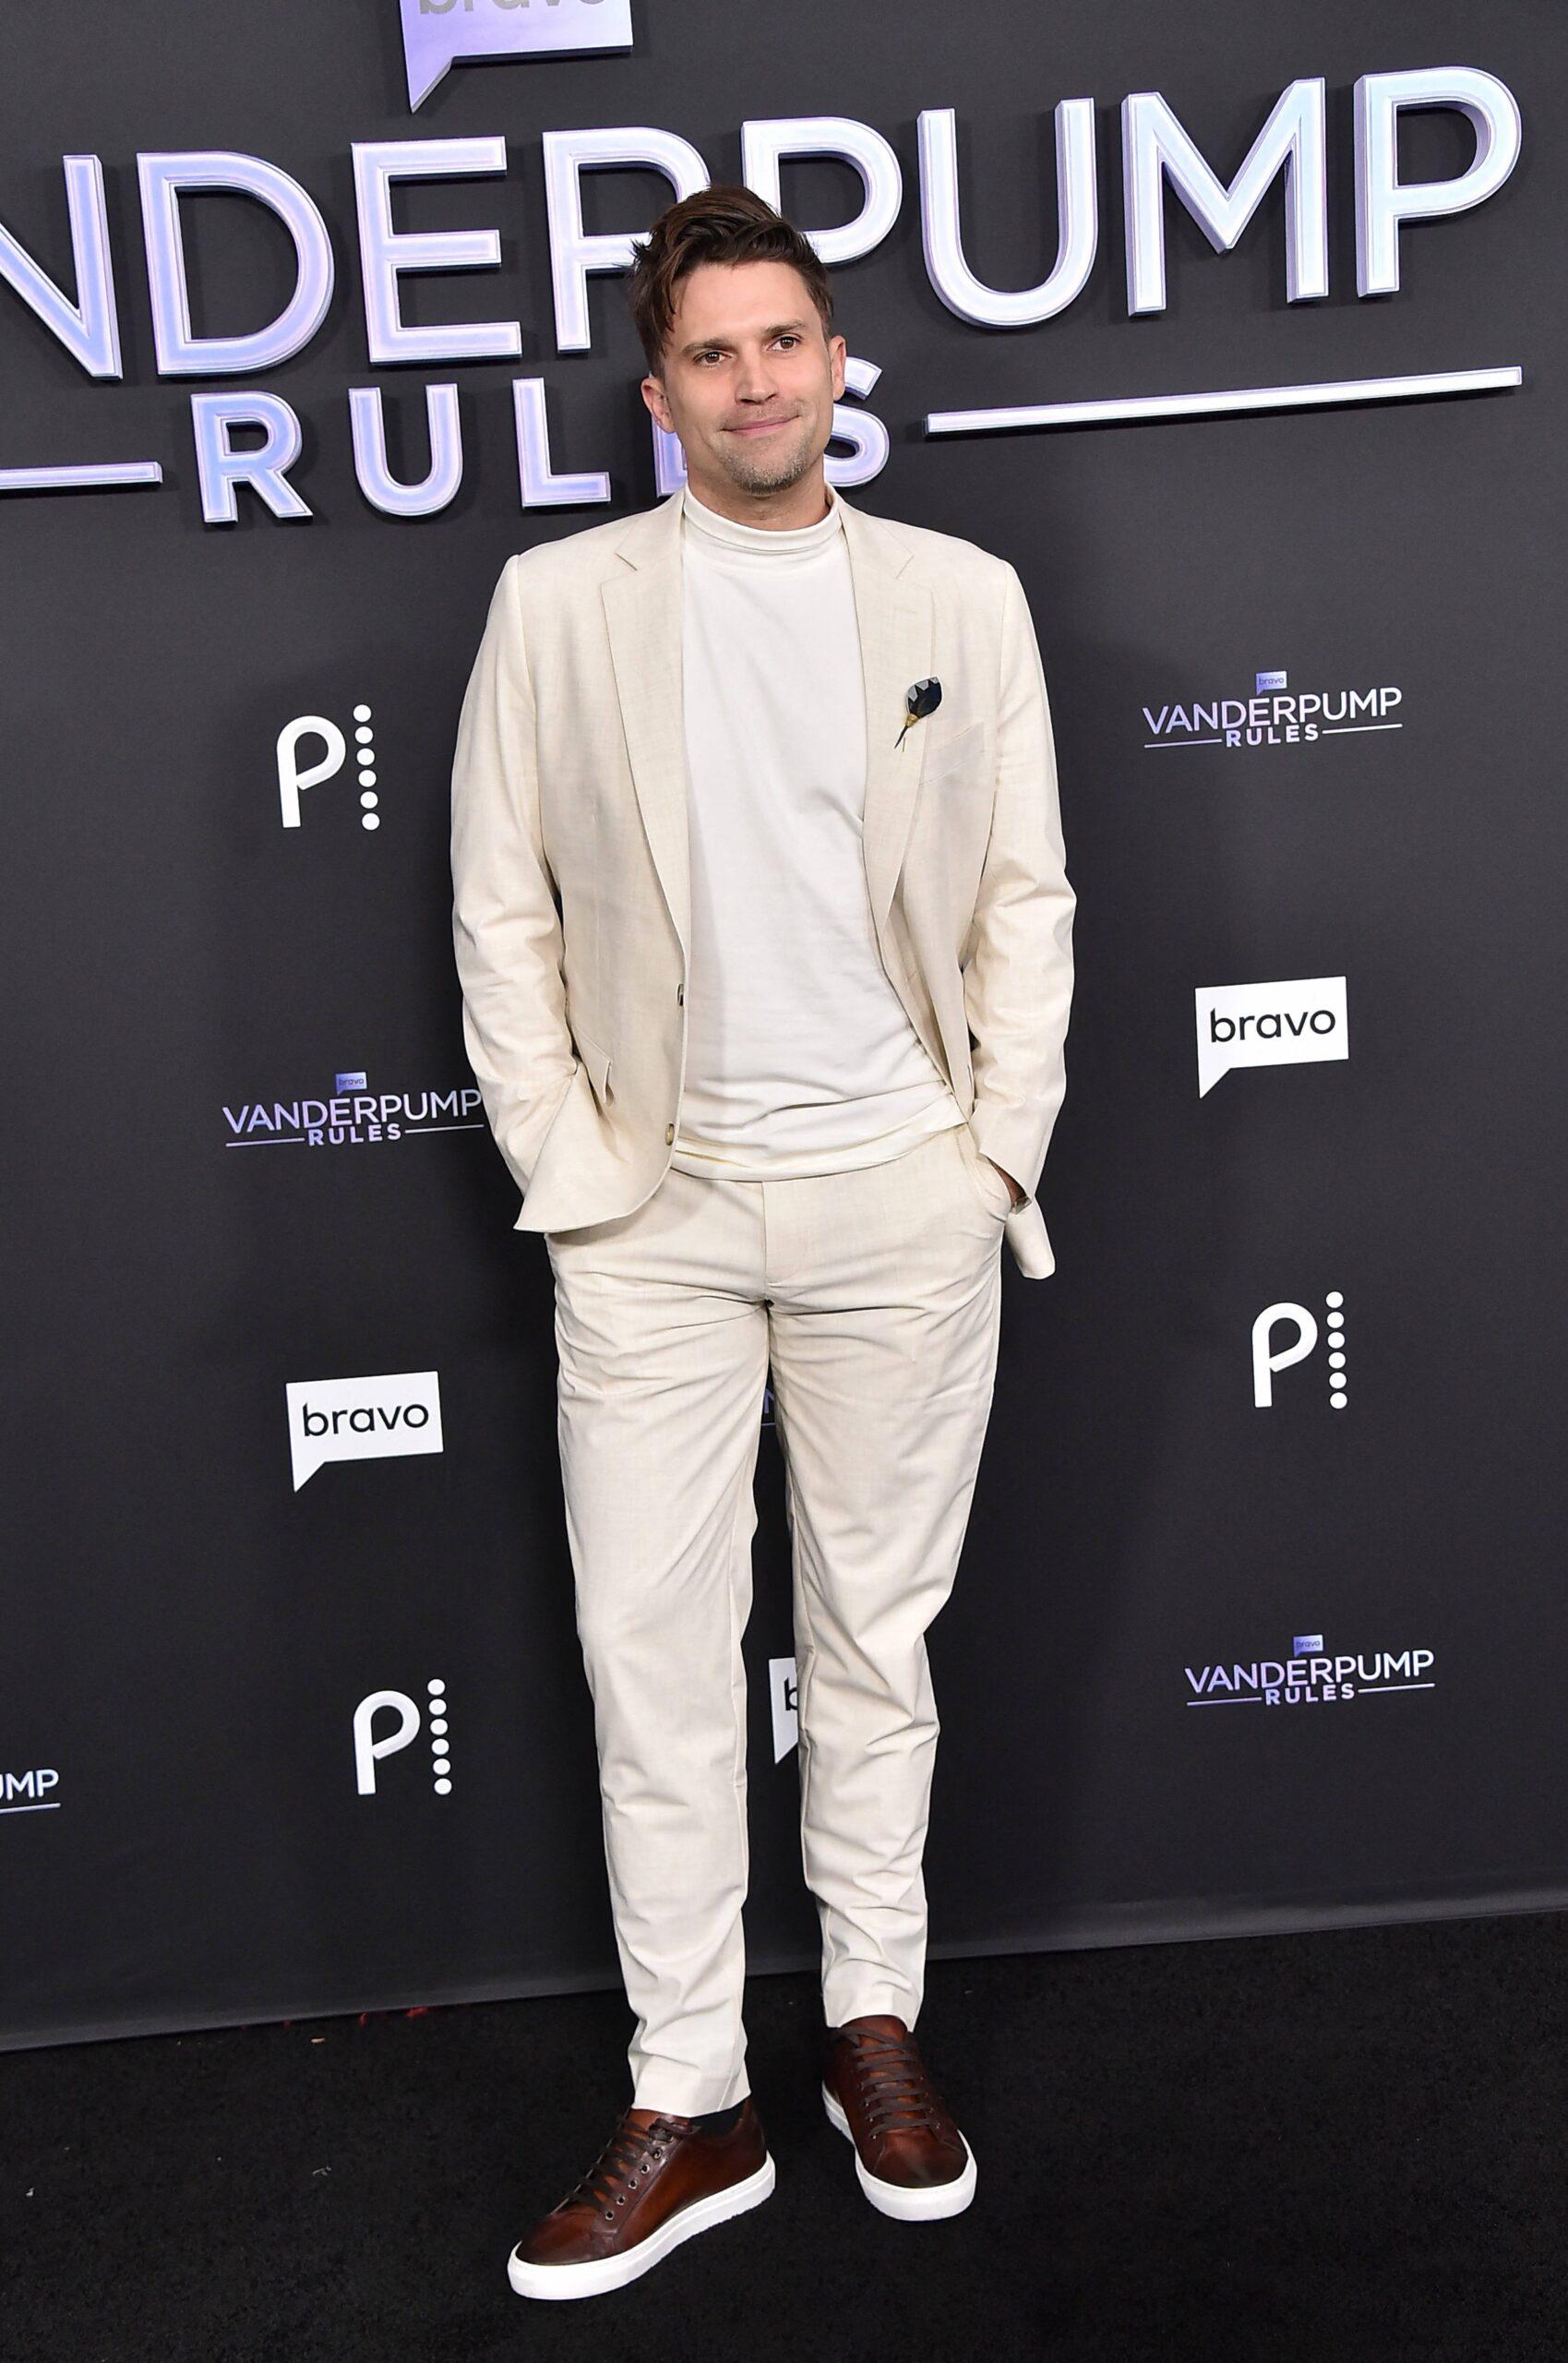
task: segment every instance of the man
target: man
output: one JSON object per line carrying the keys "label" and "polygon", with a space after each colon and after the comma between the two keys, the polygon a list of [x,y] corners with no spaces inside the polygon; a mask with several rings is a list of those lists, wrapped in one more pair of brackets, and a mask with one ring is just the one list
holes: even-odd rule
{"label": "man", "polygon": [[748,189],[724,187],[672,205],[639,247],[629,284],[650,412],[685,451],[686,486],[650,510],[536,546],[503,569],[462,709],[452,779],[454,937],[468,1050],[497,1144],[524,1198],[516,1228],[544,1233],[555,1276],[559,1444],[580,1637],[595,1715],[607,1871],[633,2033],[632,2097],[591,2170],[512,2251],[512,2287],[541,2298],[586,2297],[637,2278],[679,2241],[767,2198],[774,2177],[744,2064],[742,1911],[748,1874],[745,1630],[750,1605],[755,1465],[770,1364],[794,1553],[803,1865],[823,1929],[823,2100],[872,2205],[908,2221],[957,2213],[974,2194],[976,2162],[916,2045],[928,1933],[922,1863],[938,1725],[924,1636],[953,1584],[995,1383],[1003,1233],[1026,1277],[1055,1268],[1035,1190],[1063,1092],[1074,898],[1064,871],[1051,724],[1035,639],[1016,570],[965,540],[875,517],[826,486],[823,460],[845,373],[826,274],[808,241]]}

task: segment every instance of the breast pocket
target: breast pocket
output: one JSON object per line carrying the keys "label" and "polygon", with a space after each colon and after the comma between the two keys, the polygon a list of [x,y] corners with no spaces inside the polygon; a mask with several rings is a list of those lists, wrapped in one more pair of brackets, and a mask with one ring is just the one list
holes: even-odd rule
{"label": "breast pocket", "polygon": [[933,739],[928,747],[922,783],[928,787],[936,783],[960,787],[981,786],[988,789],[991,784],[989,768],[986,755],[986,735],[984,722],[977,720],[942,739]]}

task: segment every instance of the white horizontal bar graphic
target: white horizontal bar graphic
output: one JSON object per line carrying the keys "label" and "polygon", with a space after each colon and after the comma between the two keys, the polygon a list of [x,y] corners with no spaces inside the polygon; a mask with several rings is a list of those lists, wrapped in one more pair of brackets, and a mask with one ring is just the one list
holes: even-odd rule
{"label": "white horizontal bar graphic", "polygon": [[0,469],[0,493],[103,488],[162,483],[162,475],[160,463],[147,461]]}
{"label": "white horizontal bar graphic", "polygon": [[1407,400],[1447,394],[1500,390],[1522,384],[1522,365],[1506,366],[1319,383],[930,413],[925,421],[928,434],[1014,430],[1022,428],[1301,408],[1338,402]]}

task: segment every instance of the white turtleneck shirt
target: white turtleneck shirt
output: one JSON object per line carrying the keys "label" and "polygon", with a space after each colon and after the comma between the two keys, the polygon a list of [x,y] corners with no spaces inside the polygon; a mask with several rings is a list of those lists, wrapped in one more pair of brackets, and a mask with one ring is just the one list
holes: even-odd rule
{"label": "white turtleneck shirt", "polygon": [[706,507],[687,486],[682,492],[683,667],[691,894],[687,1062],[673,1165],[685,1171],[744,1180],[782,1179],[876,1164],[964,1120],[956,1099],[922,1043],[882,965],[872,922],[861,838],[866,770],[866,711],[852,574],[837,494],[819,523],[784,531],[736,522]]}

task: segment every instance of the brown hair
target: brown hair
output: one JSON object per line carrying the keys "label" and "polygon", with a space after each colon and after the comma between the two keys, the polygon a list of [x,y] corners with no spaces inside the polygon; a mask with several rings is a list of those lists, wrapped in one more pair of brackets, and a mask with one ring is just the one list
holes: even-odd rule
{"label": "brown hair", "polygon": [[628,284],[628,304],[651,375],[658,376],[673,325],[676,292],[680,282],[700,264],[782,261],[794,267],[803,279],[820,317],[825,341],[832,333],[832,302],[828,272],[807,237],[748,187],[731,185],[700,190],[673,204],[656,219],[646,237],[637,242]]}

